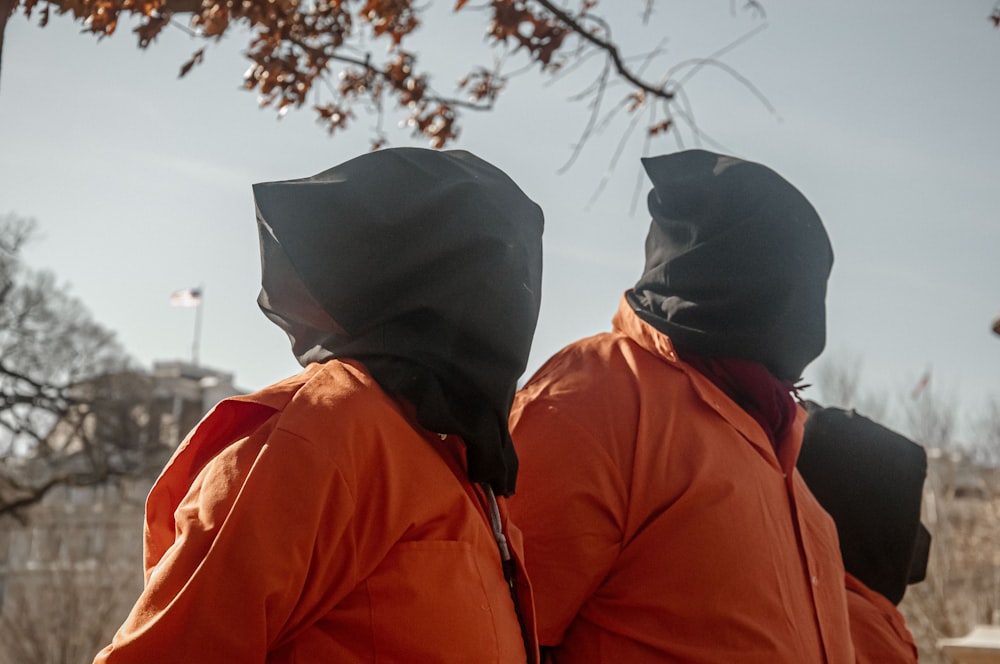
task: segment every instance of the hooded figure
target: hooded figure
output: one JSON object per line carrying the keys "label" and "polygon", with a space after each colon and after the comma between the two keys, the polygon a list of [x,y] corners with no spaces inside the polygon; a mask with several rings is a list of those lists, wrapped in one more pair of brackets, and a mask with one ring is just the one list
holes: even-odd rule
{"label": "hooded figure", "polygon": [[647,199],[651,218],[644,270],[635,287],[624,294],[610,332],[577,341],[550,358],[517,396],[510,420],[522,467],[511,513],[525,535],[528,568],[536,594],[539,638],[557,664],[631,663],[744,664],[855,664],[848,622],[843,564],[837,548],[835,527],[795,470],[805,414],[792,397],[793,384],[825,344],[825,292],[834,254],[816,211],[796,188],[768,167],[698,149],[642,160],[653,186]]}
{"label": "hooded figure", "polygon": [[254,185],[262,260],[261,307],[287,334],[304,371],[256,393],[221,401],[185,439],[155,484],[147,500],[145,542],[146,587],[128,619],[95,662],[113,664],[264,662],[271,664],[392,661],[522,664],[537,661],[532,595],[521,562],[521,533],[508,523],[504,495],[513,492],[517,463],[506,422],[516,383],[526,363],[539,306],[543,214],[503,172],[468,153],[395,148],[364,155],[309,178]]}
{"label": "hooded figure", "polygon": [[689,151],[642,160],[653,187],[647,198],[652,221],[646,243],[646,264],[643,274],[627,298],[640,317],[671,338],[674,348],[701,356],[745,359],[762,363],[778,379],[793,384],[825,347],[825,289],[833,261],[833,252],[820,218],[808,200],[792,185],[767,166],[701,150]]}
{"label": "hooded figure", "polygon": [[924,580],[929,553],[930,535],[920,520],[923,487],[927,469],[926,450],[909,439],[854,412],[810,404],[804,431],[803,447],[797,465],[812,492],[836,522],[846,571],[897,606],[902,599],[907,586]]}
{"label": "hooded figure", "polygon": [[542,213],[502,171],[466,152],[439,152],[403,148],[370,153],[305,179],[254,185],[262,258],[262,289],[258,302],[267,316],[289,334],[295,356],[303,366],[341,356],[362,361],[384,389],[413,403],[419,423],[431,431],[461,435],[468,448],[469,475],[476,482],[489,482],[500,496],[513,493],[517,464],[506,421],[517,383],[525,368],[540,305]]}
{"label": "hooded figure", "polygon": [[814,495],[835,521],[848,580],[851,623],[859,664],[901,664],[917,661],[917,648],[902,616],[895,608],[903,598],[907,585],[922,581],[925,576],[930,546],[930,535],[920,521],[923,486],[927,469],[926,450],[907,438],[854,412],[808,404],[809,416],[806,421],[802,451],[798,461],[798,468]]}

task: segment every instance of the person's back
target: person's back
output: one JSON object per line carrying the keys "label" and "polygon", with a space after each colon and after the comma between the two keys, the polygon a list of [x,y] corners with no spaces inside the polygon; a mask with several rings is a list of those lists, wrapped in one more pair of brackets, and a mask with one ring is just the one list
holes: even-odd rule
{"label": "person's back", "polygon": [[797,465],[810,490],[836,524],[847,577],[846,584],[851,629],[858,664],[915,664],[918,660],[918,650],[903,616],[897,608],[909,585],[924,580],[931,542],[930,534],[920,521],[924,482],[927,468],[926,452],[922,447],[905,437],[855,412],[809,403],[802,449]]}
{"label": "person's back", "polygon": [[[511,505],[512,517],[524,533],[527,565],[534,590],[540,642],[554,662],[651,662],[788,664],[853,662],[841,563],[834,524],[809,493],[794,466],[801,442],[803,412],[792,402],[787,385],[822,348],[823,317],[788,333],[783,316],[820,311],[831,255],[818,219],[794,217],[775,231],[763,230],[753,216],[774,210],[765,186],[756,199],[739,178],[715,199],[713,179],[737,162],[699,151],[658,158],[676,163],[646,163],[656,188],[649,198],[654,221],[647,244],[647,274],[623,299],[611,331],[572,344],[547,362],[518,394],[510,421],[521,460],[518,491]],[[781,266],[787,256],[752,255],[761,237],[775,245],[809,249],[816,264],[797,293]],[[766,288],[785,303],[780,315],[765,310]],[[684,200],[658,218],[660,200],[671,193]],[[675,288],[691,287],[645,304],[642,298],[663,293],[665,281]],[[719,242],[731,244],[730,260],[716,261]],[[693,330],[703,312],[718,329]],[[741,285],[761,295],[761,302],[746,302]],[[694,219],[689,228],[670,227],[677,218]],[[755,262],[778,264],[747,275]],[[683,323],[692,335],[665,328]],[[717,226],[699,225],[699,213]],[[723,218],[735,209],[740,220]]]}

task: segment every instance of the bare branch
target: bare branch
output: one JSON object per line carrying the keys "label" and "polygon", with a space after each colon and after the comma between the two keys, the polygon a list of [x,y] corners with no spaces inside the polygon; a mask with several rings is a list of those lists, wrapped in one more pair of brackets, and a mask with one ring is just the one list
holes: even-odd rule
{"label": "bare branch", "polygon": [[609,65],[606,64],[596,84],[595,99],[589,104],[590,110],[587,122],[581,134],[580,140],[574,145],[569,159],[556,171],[560,174],[565,172],[573,165],[580,154],[584,145],[591,136],[598,119],[607,85],[607,78],[609,74]]}
{"label": "bare branch", "polygon": [[[544,7],[580,38],[590,43],[607,54],[613,63],[618,74],[635,87],[655,97],[669,101],[674,97],[673,93],[667,90],[664,85],[656,85],[641,79],[628,68],[617,46],[608,39],[602,39],[586,28],[570,15],[548,0],[533,0]],[[595,17],[584,15],[592,21]]]}
{"label": "bare branch", "polygon": [[125,473],[137,467],[130,405],[146,397],[141,385],[134,382],[120,390],[114,373],[128,367],[128,360],[111,333],[94,322],[82,304],[56,285],[51,274],[31,271],[21,264],[20,251],[33,228],[33,223],[10,215],[0,218],[0,283],[4,284],[0,321],[0,514],[15,512],[41,501],[53,487],[65,484],[79,486],[100,482],[116,473]]}
{"label": "bare branch", "polygon": [[[676,64],[668,71],[667,75],[668,79],[677,71],[686,68],[690,68],[688,73],[674,83],[678,86],[682,86],[689,80],[704,66],[717,64],[720,57],[755,36],[763,30],[767,28],[767,24],[761,24],[725,46],[703,58],[685,60]],[[736,78],[742,78],[740,75]]]}
{"label": "bare branch", "polygon": [[23,484],[15,482],[9,477],[5,478],[6,483],[19,494],[17,498],[5,499],[0,494],[0,514],[18,515],[25,509],[40,502],[54,489],[61,486],[73,486],[78,487],[99,485],[114,477],[130,476],[134,474],[106,468],[99,472],[68,473],[55,475],[44,482],[36,485]]}
{"label": "bare branch", "polygon": [[3,37],[4,35],[6,24],[13,11],[16,4],[17,0],[0,0],[0,72],[2,72]]}

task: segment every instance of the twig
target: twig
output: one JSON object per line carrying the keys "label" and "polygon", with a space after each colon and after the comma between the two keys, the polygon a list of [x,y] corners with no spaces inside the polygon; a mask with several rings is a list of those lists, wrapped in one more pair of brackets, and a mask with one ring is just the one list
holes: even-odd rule
{"label": "twig", "polygon": [[[738,46],[744,43],[769,26],[765,23],[739,37],[725,46],[703,58],[683,61],[668,70],[668,76],[682,68],[685,63],[697,62],[704,63],[700,65],[704,67],[706,62],[717,61],[720,57],[733,50]],[[698,66],[691,71],[676,84],[681,85],[688,80],[701,68]]]}
{"label": "twig", "polygon": [[[700,69],[706,67],[715,67],[723,70],[739,82],[754,95],[769,112],[779,118],[780,116],[775,108],[764,94],[745,77],[732,67],[726,64],[716,60],[700,59],[690,59],[677,64],[671,69],[674,71],[686,67],[696,67]],[[687,76],[681,80],[689,79],[691,77]]]}
{"label": "twig", "polygon": [[627,67],[617,47],[612,43],[593,34],[582,26],[577,20],[548,0],[533,0],[545,8],[559,20],[582,39],[587,41],[605,52],[612,61],[618,74],[637,88],[659,98],[669,100],[673,98],[673,94],[662,87],[658,87],[640,79]]}
{"label": "twig", "polygon": [[570,157],[557,171],[558,174],[563,174],[573,165],[581,153],[583,146],[592,134],[594,128],[596,124],[603,100],[604,93],[606,89],[606,82],[610,67],[606,62],[605,67],[598,79],[600,83],[597,88],[595,98],[591,105],[591,111],[588,115],[588,119],[580,139],[573,147]]}

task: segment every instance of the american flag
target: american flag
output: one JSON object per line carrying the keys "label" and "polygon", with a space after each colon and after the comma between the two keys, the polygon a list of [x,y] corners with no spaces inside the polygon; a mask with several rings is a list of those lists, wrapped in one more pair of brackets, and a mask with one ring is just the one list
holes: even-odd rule
{"label": "american flag", "polygon": [[928,368],[920,378],[910,393],[911,399],[916,399],[925,391],[929,384],[931,379],[931,372]]}
{"label": "american flag", "polygon": [[202,292],[201,288],[189,288],[176,291],[170,295],[170,303],[172,306],[191,307],[200,306],[202,298]]}

